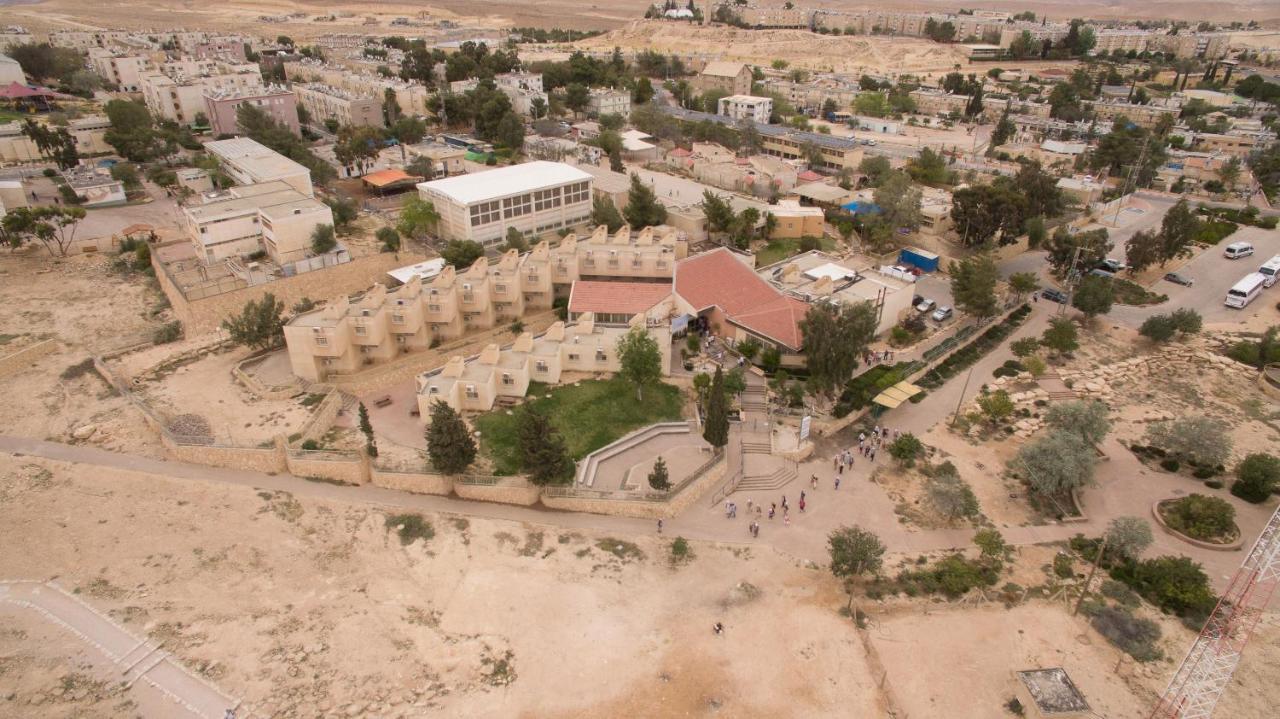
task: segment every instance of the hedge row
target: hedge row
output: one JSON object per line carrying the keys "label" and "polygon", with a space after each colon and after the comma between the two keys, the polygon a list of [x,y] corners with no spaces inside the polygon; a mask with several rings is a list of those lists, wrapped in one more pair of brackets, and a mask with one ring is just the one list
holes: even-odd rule
{"label": "hedge row", "polygon": [[952,354],[922,377],[918,384],[926,389],[934,389],[952,377],[975,363],[1009,337],[1024,320],[1031,311],[1030,305],[1023,304],[1003,320],[985,331],[972,342]]}

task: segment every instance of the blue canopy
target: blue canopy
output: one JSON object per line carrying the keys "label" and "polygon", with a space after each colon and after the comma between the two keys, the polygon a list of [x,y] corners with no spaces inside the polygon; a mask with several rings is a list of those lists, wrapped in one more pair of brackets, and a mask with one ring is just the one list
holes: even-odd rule
{"label": "blue canopy", "polygon": [[854,201],[841,206],[852,214],[865,213],[879,213],[882,211],[880,207],[872,202],[858,201]]}

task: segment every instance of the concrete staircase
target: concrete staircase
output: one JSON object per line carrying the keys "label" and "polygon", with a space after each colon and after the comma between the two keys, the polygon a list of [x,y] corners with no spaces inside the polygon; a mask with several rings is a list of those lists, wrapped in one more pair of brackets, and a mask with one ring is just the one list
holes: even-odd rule
{"label": "concrete staircase", "polygon": [[767,437],[763,441],[759,440],[752,440],[742,439],[742,450],[744,454],[760,454],[767,455],[771,454],[771,443]]}
{"label": "concrete staircase", "polygon": [[739,402],[743,410],[749,412],[766,412],[767,408],[766,391],[764,387],[760,386],[748,386],[739,397]]}
{"label": "concrete staircase", "polygon": [[1058,373],[1054,371],[1047,371],[1038,378],[1037,382],[1041,387],[1047,391],[1049,400],[1054,401],[1070,401],[1078,399],[1079,395],[1073,390],[1066,387]]}
{"label": "concrete staircase", "polygon": [[758,491],[775,490],[783,488],[797,477],[797,465],[792,462],[788,462],[769,475],[757,476],[744,476],[737,486],[735,491]]}

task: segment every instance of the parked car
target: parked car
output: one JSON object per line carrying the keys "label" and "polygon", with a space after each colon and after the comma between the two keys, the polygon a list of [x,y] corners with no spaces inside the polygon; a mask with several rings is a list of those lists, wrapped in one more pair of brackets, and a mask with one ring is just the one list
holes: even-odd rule
{"label": "parked car", "polygon": [[922,314],[930,312],[935,308],[936,304],[934,300],[925,298],[920,302],[916,304],[915,309]]}
{"label": "parked car", "polygon": [[1111,258],[1107,258],[1099,263],[1098,268],[1105,270],[1111,273],[1118,273],[1126,269],[1127,266],[1122,261]]}
{"label": "parked car", "polygon": [[953,311],[951,307],[944,306],[939,308],[932,313],[931,318],[936,322],[942,322],[952,317]]}
{"label": "parked car", "polygon": [[1228,245],[1225,249],[1223,255],[1228,259],[1237,259],[1251,255],[1255,252],[1253,245],[1247,242],[1236,242]]}
{"label": "parked car", "polygon": [[1164,275],[1163,279],[1170,282],[1184,286],[1193,286],[1195,279],[1175,272],[1169,272]]}
{"label": "parked car", "polygon": [[1065,292],[1055,288],[1044,288],[1040,294],[1044,299],[1063,304],[1068,304],[1068,297]]}

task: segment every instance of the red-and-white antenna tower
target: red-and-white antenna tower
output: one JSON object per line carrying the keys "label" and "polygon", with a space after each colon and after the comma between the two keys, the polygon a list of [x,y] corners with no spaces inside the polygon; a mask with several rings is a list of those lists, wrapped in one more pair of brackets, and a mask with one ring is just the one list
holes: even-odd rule
{"label": "red-and-white antenna tower", "polygon": [[1228,685],[1259,619],[1280,582],[1280,508],[1277,508],[1220,600],[1165,692],[1149,715],[1150,719],[1210,719],[1218,702]]}

